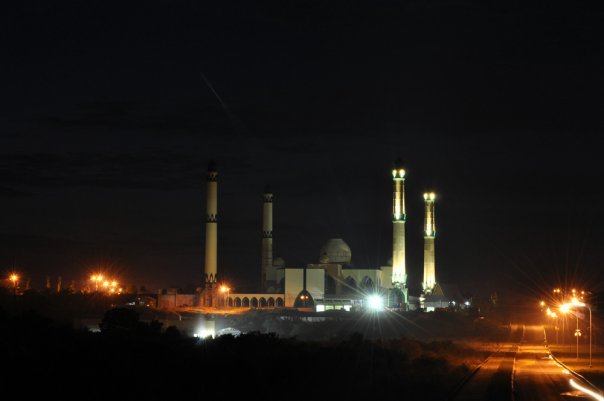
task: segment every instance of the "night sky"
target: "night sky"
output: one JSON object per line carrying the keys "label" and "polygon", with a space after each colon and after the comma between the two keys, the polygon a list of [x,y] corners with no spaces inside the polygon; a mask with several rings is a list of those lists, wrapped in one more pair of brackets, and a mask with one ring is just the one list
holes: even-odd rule
{"label": "night sky", "polygon": [[243,290],[259,283],[263,186],[270,184],[275,195],[274,246],[290,267],[317,262],[322,244],[329,238],[343,238],[351,247],[355,267],[383,266],[391,255],[391,167],[399,155],[407,168],[407,262],[411,283],[421,281],[423,191],[437,191],[437,280],[477,288],[510,288],[531,291],[563,280],[601,290],[604,232],[602,148],[599,137],[603,129],[603,46],[600,14],[581,2],[551,2],[419,1],[276,1],[14,2],[1,12],[2,78],[0,141],[0,270],[7,273],[14,266],[39,286],[47,275],[82,280],[99,267],[118,275],[124,282],[163,287],[202,283],[206,168],[212,158],[219,169],[219,273]]}

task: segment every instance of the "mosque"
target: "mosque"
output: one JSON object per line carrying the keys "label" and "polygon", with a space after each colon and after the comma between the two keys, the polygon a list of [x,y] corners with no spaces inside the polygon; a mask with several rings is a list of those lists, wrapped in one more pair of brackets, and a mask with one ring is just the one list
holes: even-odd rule
{"label": "mosque", "polygon": [[[204,307],[273,308],[277,307],[294,308],[305,311],[352,310],[366,308],[370,302],[375,307],[385,307],[402,310],[421,308],[429,311],[439,307],[447,307],[451,300],[444,295],[443,288],[436,280],[435,247],[436,230],[435,221],[435,193],[424,193],[424,246],[423,293],[418,297],[413,297],[408,292],[405,250],[405,225],[407,218],[405,203],[405,171],[399,158],[392,171],[393,191],[392,220],[392,257],[384,266],[364,267],[353,267],[352,262],[352,251],[346,242],[339,238],[329,239],[322,247],[315,262],[302,267],[287,266],[282,258],[273,258],[273,207],[274,197],[269,187],[265,188],[263,196],[262,253],[261,268],[262,293],[236,293],[219,285],[217,244],[218,216],[218,173],[214,161],[209,164],[207,178],[206,222],[204,284],[195,296],[190,296],[186,302]],[[178,298],[167,295],[167,300],[173,299],[174,307],[178,307]]]}

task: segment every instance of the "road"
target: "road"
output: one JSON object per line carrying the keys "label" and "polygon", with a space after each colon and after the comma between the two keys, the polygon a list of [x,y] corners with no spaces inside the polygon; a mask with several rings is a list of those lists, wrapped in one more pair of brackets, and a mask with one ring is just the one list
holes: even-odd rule
{"label": "road", "polygon": [[462,388],[455,399],[457,401],[475,401],[480,400],[501,401],[572,400],[588,400],[592,398],[583,398],[585,395],[571,388],[569,383],[570,375],[550,358],[544,344],[543,326],[529,326],[517,325],[512,328],[512,335],[510,341],[502,345],[501,350],[490,358]]}

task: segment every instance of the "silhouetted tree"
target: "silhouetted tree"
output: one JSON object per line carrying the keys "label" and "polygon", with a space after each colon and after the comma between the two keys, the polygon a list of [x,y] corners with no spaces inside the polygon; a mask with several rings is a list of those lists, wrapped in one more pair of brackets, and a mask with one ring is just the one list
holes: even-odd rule
{"label": "silhouetted tree", "polygon": [[134,310],[126,308],[115,308],[107,311],[104,316],[100,324],[101,333],[118,333],[133,332],[138,328],[139,322],[139,314]]}
{"label": "silhouetted tree", "polygon": [[177,327],[173,326],[168,326],[170,327],[167,327],[164,333],[164,337],[166,340],[173,341],[181,339],[181,334]]}

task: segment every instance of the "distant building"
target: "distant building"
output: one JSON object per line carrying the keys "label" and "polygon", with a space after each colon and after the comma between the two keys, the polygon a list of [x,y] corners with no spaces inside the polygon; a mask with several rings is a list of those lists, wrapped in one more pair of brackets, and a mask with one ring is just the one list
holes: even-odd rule
{"label": "distant building", "polygon": [[273,208],[275,199],[269,187],[265,188],[263,195],[262,220],[262,239],[260,269],[260,293],[238,293],[225,287],[219,287],[217,234],[218,226],[218,174],[215,163],[211,162],[208,168],[207,183],[205,258],[203,285],[196,294],[180,294],[175,290],[169,290],[158,294],[158,307],[168,309],[196,305],[213,308],[230,307],[253,308],[272,308],[281,307],[320,311],[339,309],[350,310],[362,307],[368,298],[378,296],[384,301],[385,306],[404,310],[421,308],[427,311],[448,307],[464,301],[455,286],[448,286],[437,282],[435,255],[435,238],[436,234],[434,206],[436,195],[432,192],[424,194],[425,207],[424,228],[424,276],[421,284],[424,292],[419,296],[409,296],[407,281],[405,226],[407,217],[405,199],[405,188],[406,172],[398,158],[392,171],[393,188],[392,223],[392,258],[383,266],[357,266],[352,263],[352,250],[342,238],[330,238],[320,250],[318,260],[303,267],[287,266],[283,258],[274,258]]}
{"label": "distant building", "polygon": [[170,309],[190,307],[194,307],[199,303],[199,299],[197,294],[179,294],[177,288],[171,288],[166,290],[158,290],[157,301],[157,307],[160,309]]}
{"label": "distant building", "polygon": [[462,295],[457,285],[452,284],[436,283],[430,293],[421,297],[420,298],[420,307],[429,312],[437,309],[452,308],[458,309],[469,307],[469,300]]}

